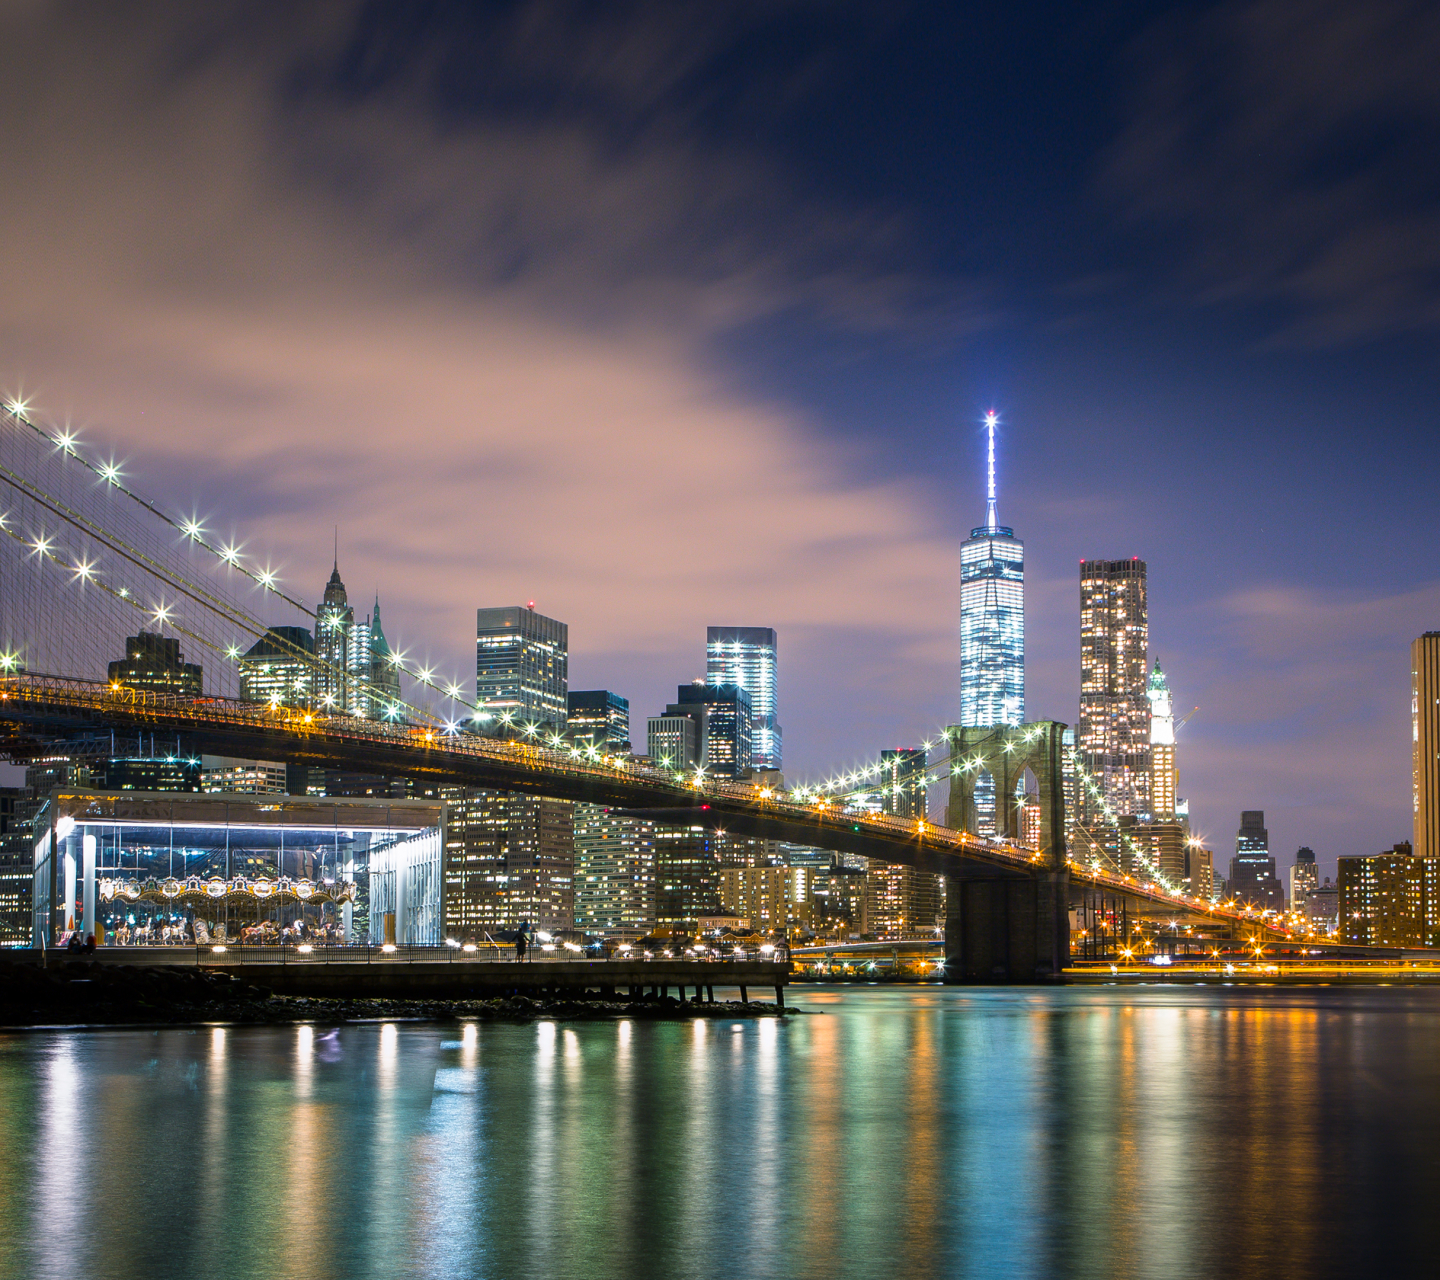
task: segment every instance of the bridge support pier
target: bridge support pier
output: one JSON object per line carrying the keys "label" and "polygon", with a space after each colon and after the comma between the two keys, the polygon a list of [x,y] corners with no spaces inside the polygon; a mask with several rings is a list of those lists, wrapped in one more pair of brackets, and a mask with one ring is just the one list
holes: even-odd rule
{"label": "bridge support pier", "polygon": [[945,983],[951,984],[1006,983],[1044,983],[1061,981],[1069,950],[1068,870],[1042,871],[1031,877],[988,877],[981,875],[950,875],[946,879]]}

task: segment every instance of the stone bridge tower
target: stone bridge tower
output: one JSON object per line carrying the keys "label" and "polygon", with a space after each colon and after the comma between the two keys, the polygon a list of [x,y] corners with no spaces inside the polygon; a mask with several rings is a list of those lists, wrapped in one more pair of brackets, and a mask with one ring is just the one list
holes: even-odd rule
{"label": "stone bridge tower", "polygon": [[997,836],[1005,841],[1019,841],[1019,821],[1013,801],[1016,788],[1027,767],[1038,782],[1040,822],[1036,863],[1033,872],[1002,872],[983,866],[946,876],[946,983],[1058,981],[1069,957],[1069,877],[1066,853],[1062,734],[1066,726],[1050,720],[1026,724],[985,728],[950,727],[947,731],[952,768],[946,826],[972,832],[976,829],[975,784],[987,772],[995,782]]}

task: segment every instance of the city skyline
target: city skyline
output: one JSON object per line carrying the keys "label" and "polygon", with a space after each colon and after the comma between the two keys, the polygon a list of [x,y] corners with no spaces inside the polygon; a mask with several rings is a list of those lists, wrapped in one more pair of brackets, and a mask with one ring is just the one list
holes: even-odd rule
{"label": "city skyline", "polygon": [[[257,21],[243,57],[176,12],[121,24],[97,10],[62,22],[43,7],[7,12],[3,51],[16,95],[5,116],[32,198],[0,214],[9,240],[31,248],[4,263],[5,389],[22,392],[181,506],[245,533],[311,599],[338,522],[351,582],[382,584],[391,644],[434,643],[428,658],[463,679],[471,608],[530,599],[574,628],[575,685],[619,690],[646,712],[700,668],[697,635],[717,619],[758,619],[785,635],[785,768],[799,777],[829,768],[837,741],[858,760],[956,721],[956,548],[970,528],[985,409],[1019,426],[1005,437],[1006,518],[1027,540],[1027,714],[1076,722],[1072,567],[1081,556],[1142,557],[1152,566],[1152,641],[1181,707],[1201,706],[1179,742],[1193,825],[1221,853],[1241,809],[1265,808],[1275,849],[1314,848],[1322,865],[1408,836],[1408,644],[1440,619],[1435,545],[1432,285],[1414,250],[1326,259],[1323,207],[1296,196],[1311,180],[1334,195],[1357,164],[1365,176],[1354,246],[1369,246],[1413,211],[1385,156],[1334,151],[1351,119],[1410,120],[1388,91],[1396,16],[1367,13],[1349,46],[1350,104],[1315,100],[1338,17],[1318,5],[1280,58],[1273,28],[1228,10],[1211,27],[1143,5],[1110,16],[1100,41],[1069,19],[944,18],[835,16],[650,27],[566,17],[580,46],[631,49],[638,63],[600,59],[568,97],[548,93],[559,63],[511,58],[521,31],[499,12],[448,15],[421,31],[394,15],[365,30],[339,17],[304,46],[285,24]],[[1341,518],[1359,491],[1388,495],[1369,510],[1392,555],[1362,562]],[[497,95],[447,95],[453,49],[485,49],[477,74]],[[1238,197],[1221,210],[1184,180],[1185,158]],[[1240,74],[1257,60],[1284,65],[1293,100]],[[1215,77],[1198,74],[1200,35],[1219,41]],[[347,181],[341,156],[367,163],[373,184]],[[753,88],[790,109],[752,118]],[[1196,125],[1210,110],[1227,122],[1211,146]],[[351,59],[348,51],[393,48],[395,58]]]}

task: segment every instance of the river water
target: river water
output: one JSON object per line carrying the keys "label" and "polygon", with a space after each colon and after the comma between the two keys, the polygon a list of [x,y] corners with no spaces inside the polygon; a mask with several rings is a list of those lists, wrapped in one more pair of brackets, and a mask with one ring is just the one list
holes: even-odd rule
{"label": "river water", "polygon": [[1440,993],[1411,989],[1165,987],[1022,990],[793,986],[802,1017],[689,1023],[386,1024],[0,1034],[0,1278],[441,1277],[706,1277],[1399,1276],[1440,1274]]}

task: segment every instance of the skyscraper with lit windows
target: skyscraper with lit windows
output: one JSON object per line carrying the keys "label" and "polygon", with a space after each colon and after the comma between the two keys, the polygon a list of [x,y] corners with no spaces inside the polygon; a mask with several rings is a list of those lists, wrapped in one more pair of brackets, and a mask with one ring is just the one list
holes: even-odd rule
{"label": "skyscraper with lit windows", "polygon": [[782,768],[782,735],[778,721],[777,698],[778,664],[777,636],[774,629],[762,627],[707,627],[707,684],[713,686],[736,685],[748,695],[751,709],[752,733],[749,766],[757,769],[778,770]]}
{"label": "skyscraper with lit windows", "polygon": [[497,720],[519,726],[532,723],[564,729],[568,716],[568,625],[537,613],[532,605],[477,609],[477,703],[486,721]]}
{"label": "skyscraper with lit windows", "polygon": [[[998,524],[995,443],[996,413],[987,413],[987,501],[985,525],[975,528],[961,546],[960,631],[961,669],[960,726],[965,727],[991,727],[1021,724],[1024,718],[1024,568],[1023,541],[1015,537],[1013,529]],[[995,807],[994,782],[987,775],[977,782],[975,797],[980,834],[993,834]]]}
{"label": "skyscraper with lit windows", "polygon": [[987,413],[987,504],[985,525],[974,529],[961,548],[961,727],[986,727],[1021,724],[1024,718],[1024,573],[1023,542],[1014,536],[1013,529],[998,524],[995,455],[996,413]]}
{"label": "skyscraper with lit windows", "polygon": [[1148,607],[1146,562],[1137,558],[1126,560],[1087,560],[1080,562],[1081,666],[1078,749],[1114,816],[1141,816],[1150,812],[1152,706],[1148,676]]}

